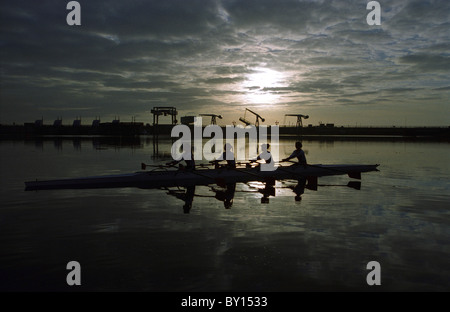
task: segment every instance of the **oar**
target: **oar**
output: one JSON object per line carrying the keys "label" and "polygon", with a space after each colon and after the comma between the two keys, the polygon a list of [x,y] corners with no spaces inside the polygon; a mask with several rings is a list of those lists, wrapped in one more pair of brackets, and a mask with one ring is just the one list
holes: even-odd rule
{"label": "oar", "polygon": [[345,185],[323,185],[319,184],[317,185],[322,187],[329,186],[336,186],[349,187],[358,190],[362,189],[361,188],[361,182],[359,181],[350,181]]}
{"label": "oar", "polygon": [[[308,166],[321,169],[325,169],[325,170],[338,172],[343,174],[347,174],[350,178],[361,179],[361,172],[348,172],[341,170],[333,168],[329,168],[316,165],[307,164],[303,164],[303,165],[307,166]],[[299,165],[302,165],[302,164],[301,164],[297,162],[289,160],[286,161],[289,162]]]}
{"label": "oar", "polygon": [[144,170],[147,168],[145,167],[151,167],[162,168],[167,167],[169,166],[161,165],[151,165],[143,163],[141,163],[141,169]]}
{"label": "oar", "polygon": [[[335,186],[342,187],[347,187],[352,188],[358,190],[362,189],[361,188],[361,182],[359,181],[350,181],[345,185],[331,185],[319,184],[316,186],[325,187]],[[281,189],[291,189],[294,187],[290,186],[282,186]],[[308,187],[306,186],[305,186],[306,188]]]}
{"label": "oar", "polygon": [[[146,170],[146,166],[147,167],[164,168],[167,167],[173,167],[175,166],[163,165],[153,165],[142,163],[141,164],[141,168],[142,170]],[[202,164],[204,163],[196,165],[194,166],[197,167],[204,168],[210,165],[206,164]]]}

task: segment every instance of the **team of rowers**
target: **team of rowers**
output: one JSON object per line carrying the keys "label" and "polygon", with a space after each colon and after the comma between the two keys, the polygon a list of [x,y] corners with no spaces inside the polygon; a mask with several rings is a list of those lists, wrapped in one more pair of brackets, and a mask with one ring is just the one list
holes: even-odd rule
{"label": "team of rowers", "polygon": [[[218,164],[223,161],[227,161],[225,167],[232,168],[236,168],[236,163],[233,151],[231,150],[233,149],[231,144],[227,143],[224,147],[224,151],[220,157],[213,161],[217,169],[220,165]],[[307,165],[306,155],[302,149],[302,142],[295,142],[295,149],[289,157],[282,159],[282,162],[291,160],[289,159],[297,158],[299,164],[303,165]],[[180,160],[175,160],[168,163],[165,165],[172,166],[184,161],[186,165],[184,168],[186,170],[195,170],[195,162],[192,151],[190,153],[184,153]],[[271,154],[269,150],[270,144],[262,144],[262,153],[255,159],[250,160],[251,162],[255,162],[258,160],[264,160],[266,164],[273,164],[273,160]]]}

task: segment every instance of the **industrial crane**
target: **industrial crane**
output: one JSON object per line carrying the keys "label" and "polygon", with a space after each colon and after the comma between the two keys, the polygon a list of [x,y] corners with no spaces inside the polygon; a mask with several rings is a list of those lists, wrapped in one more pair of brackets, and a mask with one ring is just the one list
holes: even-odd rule
{"label": "industrial crane", "polygon": [[217,124],[216,122],[216,118],[222,119],[223,118],[222,115],[210,114],[198,114],[201,116],[207,116],[211,117],[211,123],[212,125],[216,125]]}
{"label": "industrial crane", "polygon": [[256,120],[254,124],[257,128],[259,125],[259,120],[261,120],[263,122],[266,120],[258,114],[254,112],[247,108],[244,114],[244,117],[241,117],[238,119],[248,126],[253,124],[245,118],[246,112],[248,111],[256,116]]}
{"label": "industrial crane", "polygon": [[302,128],[303,126],[302,122],[302,118],[304,119],[308,119],[309,117],[308,115],[296,114],[285,114],[285,116],[293,116],[297,117],[296,127],[298,128]]}
{"label": "industrial crane", "polygon": [[173,125],[177,124],[176,115],[177,117],[178,112],[177,112],[175,107],[154,107],[151,111],[151,112],[153,115],[153,124],[154,126],[159,124],[159,116],[163,115],[165,116],[170,115],[171,117],[171,124]]}

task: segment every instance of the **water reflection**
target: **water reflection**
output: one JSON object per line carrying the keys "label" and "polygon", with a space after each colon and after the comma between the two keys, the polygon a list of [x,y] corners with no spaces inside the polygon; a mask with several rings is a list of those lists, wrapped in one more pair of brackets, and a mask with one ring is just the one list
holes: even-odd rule
{"label": "water reflection", "polygon": [[90,144],[94,150],[113,148],[114,149],[126,148],[139,149],[144,147],[144,143],[142,138],[138,136],[125,137],[109,136],[86,136],[82,137],[78,136],[74,137],[68,136],[58,136],[54,137],[50,136],[43,136],[24,140],[25,145],[34,145],[38,149],[44,149],[48,142],[53,145],[54,149],[60,151],[64,148],[66,148],[71,145],[74,150],[80,150],[83,145],[87,146]]}
{"label": "water reflection", "polygon": [[295,197],[295,201],[299,201],[303,198],[301,197],[304,193],[307,179],[305,177],[301,177],[303,178],[298,179],[298,182],[292,189],[296,195]]}
{"label": "water reflection", "polygon": [[[194,198],[213,198],[223,203],[224,209],[231,209],[236,193],[249,193],[260,194],[260,204],[266,204],[270,203],[270,198],[277,198],[277,191],[283,197],[293,197],[295,202],[301,201],[306,189],[313,191],[317,191],[319,187],[344,187],[359,190],[361,189],[361,181],[350,181],[346,184],[318,184],[313,182],[318,179],[308,179],[304,176],[295,180],[285,180],[279,181],[275,184],[259,181],[253,181],[245,183],[230,183],[221,186],[217,185],[211,185],[207,187],[209,195],[201,194],[194,192],[200,187],[204,187],[204,184],[195,185],[184,187],[180,187],[170,188],[166,187],[161,189],[167,192],[165,193],[180,200],[185,204],[182,207],[185,214],[190,213],[194,202]],[[288,190],[291,192],[280,192],[284,190]],[[202,202],[198,204],[202,207]],[[237,189],[237,185],[241,186]],[[245,190],[244,186],[248,187]]]}
{"label": "water reflection", "polygon": [[225,209],[229,209],[232,207],[236,189],[236,183],[231,183],[226,185],[225,189],[219,190],[217,190],[213,189],[215,193],[214,199],[215,198],[218,200],[223,202],[224,204]]}
{"label": "water reflection", "polygon": [[215,195],[205,195],[195,194],[196,185],[183,188],[179,188],[173,189],[165,188],[163,189],[167,191],[167,195],[171,195],[184,202],[183,208],[183,212],[186,214],[190,213],[194,199],[194,197],[199,197],[206,198],[204,197],[214,198],[219,201],[223,202],[225,209],[231,209],[233,202],[236,190],[236,183],[228,183],[224,188],[211,186],[209,191]]}
{"label": "water reflection", "polygon": [[[172,139],[157,141],[147,139],[142,143],[140,138],[97,137],[89,138],[41,138],[35,142],[41,143],[47,140],[53,141],[55,147],[58,151],[62,150],[64,140],[71,140],[74,149],[80,151],[83,141],[91,142],[94,149],[108,149],[108,145],[116,149],[123,147],[132,149],[139,148],[147,149],[147,144],[151,144],[152,165],[141,163],[144,171],[134,174],[120,174],[102,177],[95,177],[88,180],[83,178],[77,179],[76,177],[69,182],[55,179],[57,184],[46,185],[47,181],[27,182],[26,190],[53,189],[74,189],[125,188],[134,187],[144,189],[163,189],[170,195],[184,202],[183,213],[190,213],[194,202],[194,198],[200,196],[195,193],[197,187],[208,185],[213,195],[205,195],[222,202],[225,209],[229,209],[233,206],[237,183],[248,184],[252,181],[257,181],[261,184],[248,192],[260,193],[260,204],[269,204],[271,198],[277,197],[277,189],[281,188],[275,185],[275,178],[279,181],[291,180],[287,187],[291,192],[295,202],[301,201],[306,189],[317,192],[319,186],[342,186],[360,189],[360,183],[352,182],[342,185],[319,184],[317,175],[315,173],[305,176],[293,173],[290,168],[297,166],[295,165],[278,167],[276,176],[264,175],[260,168],[253,163],[237,163],[239,167],[220,167],[216,165],[213,170],[214,162],[204,163],[199,164],[200,170],[188,170],[195,178],[183,176],[186,170],[184,166],[168,172],[168,166],[158,165],[158,161],[169,158]],[[302,169],[313,168],[324,168],[317,165],[301,165]],[[337,171],[341,174],[346,172],[336,169],[327,169],[325,170]],[[147,166],[155,169],[145,172]],[[38,186],[29,186],[29,183],[34,183]],[[113,173],[113,167],[108,170]],[[293,176],[298,177],[292,181]]]}
{"label": "water reflection", "polygon": [[167,192],[167,194],[175,197],[178,199],[182,200],[184,203],[183,208],[183,212],[187,214],[190,212],[195,195],[195,185],[191,186],[189,186],[183,189],[170,189],[166,188]]}
{"label": "water reflection", "polygon": [[[137,146],[122,144],[119,138],[115,147],[102,140],[98,146],[106,149],[100,152],[92,145],[93,139],[82,138],[79,152],[74,153],[73,139],[63,139],[62,150],[56,150],[52,139],[36,141],[0,141],[2,206],[0,215],[2,246],[0,253],[0,290],[43,290],[72,291],[65,283],[65,263],[74,259],[92,267],[83,286],[85,291],[231,291],[280,291],[343,290],[374,291],[366,283],[367,261],[378,260],[382,266],[382,284],[377,291],[448,291],[450,278],[448,264],[450,240],[448,207],[450,190],[449,143],[386,141],[336,141],[332,144],[324,144],[316,140],[303,140],[310,163],[382,163],[381,172],[364,176],[362,184],[341,176],[319,179],[316,192],[309,181],[288,180],[276,181],[268,203],[261,203],[265,186],[264,181],[236,184],[235,188],[219,185],[197,186],[188,191],[186,187],[148,190],[140,188],[23,192],[23,181],[36,178],[54,178],[127,173],[138,168],[142,161],[158,163],[152,156],[154,152],[151,139],[147,142],[144,136]],[[158,153],[163,157],[170,157],[171,140],[160,140]],[[280,141],[281,158],[292,153],[293,140]],[[188,215],[184,214],[185,201],[194,193]]]}

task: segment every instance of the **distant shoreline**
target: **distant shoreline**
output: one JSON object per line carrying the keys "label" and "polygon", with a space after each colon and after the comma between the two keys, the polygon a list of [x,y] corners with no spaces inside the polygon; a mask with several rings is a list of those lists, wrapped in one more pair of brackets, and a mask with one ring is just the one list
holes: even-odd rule
{"label": "distant shoreline", "polygon": [[[95,126],[81,125],[48,125],[29,123],[22,125],[0,125],[0,139],[29,138],[47,136],[138,136],[142,135],[161,136],[170,136],[173,125],[163,125],[153,126],[148,124],[133,122],[118,122],[114,123],[99,123]],[[387,138],[411,138],[434,139],[450,139],[450,127],[351,127],[329,125],[311,126],[299,128],[292,126],[279,126],[279,136],[282,138],[297,137],[301,137],[305,139],[323,138],[328,137],[329,139],[348,138]],[[268,136],[270,136],[270,127],[268,127]],[[225,130],[224,125],[221,129]]]}

